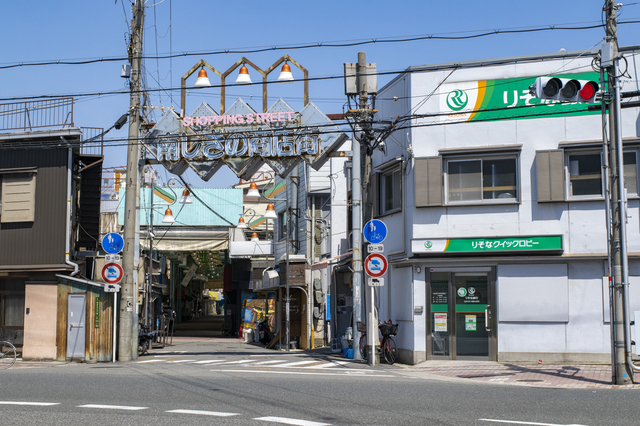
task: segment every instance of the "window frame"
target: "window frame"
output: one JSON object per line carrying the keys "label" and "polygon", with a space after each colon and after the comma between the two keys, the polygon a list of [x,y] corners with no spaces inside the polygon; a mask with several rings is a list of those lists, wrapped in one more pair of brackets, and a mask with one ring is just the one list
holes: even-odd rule
{"label": "window frame", "polygon": [[[376,216],[383,216],[402,212],[403,206],[403,188],[405,184],[403,180],[403,169],[401,161],[394,161],[394,164],[390,165],[381,169],[375,176],[376,182],[375,197],[376,195]],[[393,201],[397,201],[398,204],[387,210],[385,207],[386,202],[385,191],[386,187],[385,178],[391,176],[393,181],[393,176],[397,174],[398,186],[397,191],[399,196],[392,199]],[[396,186],[395,182],[392,182],[392,188]]]}
{"label": "window frame", "polygon": [[[565,177],[564,182],[566,198],[567,202],[576,201],[600,201],[605,199],[605,175],[603,171],[604,158],[603,157],[604,153],[601,147],[591,146],[582,148],[577,147],[563,148],[564,166],[563,172]],[[572,194],[570,166],[570,156],[575,155],[580,155],[599,154],[600,158],[600,172],[601,194],[575,195]],[[627,193],[628,199],[636,199],[640,198],[639,168],[640,146],[636,145],[628,146],[623,146],[623,163],[625,154],[633,153],[635,156],[635,183],[636,191]],[[622,168],[623,174],[625,164],[623,164]],[[624,186],[628,191],[628,184]],[[625,175],[625,184],[628,181]]]}
{"label": "window frame", "polygon": [[[37,171],[38,172],[37,167],[28,167],[24,168],[14,168],[0,169],[0,223],[24,223],[35,222],[36,206]],[[9,213],[3,215],[4,207],[4,203],[6,202],[5,187],[5,180],[7,176],[24,176],[29,174],[31,177],[29,185],[30,185],[29,200],[26,201],[29,203],[29,208],[26,214],[27,218],[23,217],[17,220]],[[10,218],[6,218],[8,214]]]}
{"label": "window frame", "polygon": [[[521,175],[520,152],[484,152],[480,150],[463,155],[443,155],[443,169],[444,205],[449,206],[478,205],[484,205],[521,204]],[[512,198],[483,198],[486,191],[483,180],[484,161],[497,160],[502,160],[505,159],[513,159],[515,163],[515,182],[514,189],[517,195]],[[450,163],[461,162],[466,161],[480,161],[480,194],[482,198],[470,200],[461,200],[459,201],[450,199],[450,175],[449,171],[450,167]]]}

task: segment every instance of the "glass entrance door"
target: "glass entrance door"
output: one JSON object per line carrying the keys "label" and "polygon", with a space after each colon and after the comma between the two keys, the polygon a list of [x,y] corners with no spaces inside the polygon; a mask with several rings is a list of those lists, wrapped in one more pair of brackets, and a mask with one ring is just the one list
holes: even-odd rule
{"label": "glass entrance door", "polygon": [[495,336],[495,331],[493,314],[495,303],[495,283],[490,268],[482,268],[488,271],[466,271],[444,272],[431,269],[428,293],[430,310],[427,341],[430,359],[476,359],[497,360],[497,342]]}
{"label": "glass entrance door", "polygon": [[454,277],[455,303],[455,334],[456,358],[467,357],[489,357],[488,327],[487,320],[489,302],[487,275],[456,273]]}

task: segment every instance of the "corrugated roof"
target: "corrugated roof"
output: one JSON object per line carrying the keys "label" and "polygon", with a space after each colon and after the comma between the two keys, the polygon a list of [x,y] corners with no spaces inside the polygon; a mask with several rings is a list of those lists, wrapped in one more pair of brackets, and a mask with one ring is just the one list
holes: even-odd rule
{"label": "corrugated roof", "polygon": [[[195,193],[206,205],[192,195],[192,204],[181,204],[177,202],[169,206],[165,201],[157,197],[153,198],[154,208],[154,226],[167,226],[168,224],[162,222],[166,208],[171,207],[175,222],[171,227],[182,226],[229,226],[229,222],[233,224],[237,223],[238,219],[243,212],[243,190],[232,188],[192,188]],[[141,208],[140,221],[141,226],[146,226],[149,221],[150,213],[149,206],[151,189],[147,188],[141,188],[140,203]],[[119,222],[123,225],[124,211],[124,202],[119,204]],[[184,188],[172,188],[179,198]],[[120,191],[120,199],[124,200],[125,191],[123,187]],[[211,211],[207,206],[218,213],[222,218]],[[166,187],[162,189],[171,192]]]}

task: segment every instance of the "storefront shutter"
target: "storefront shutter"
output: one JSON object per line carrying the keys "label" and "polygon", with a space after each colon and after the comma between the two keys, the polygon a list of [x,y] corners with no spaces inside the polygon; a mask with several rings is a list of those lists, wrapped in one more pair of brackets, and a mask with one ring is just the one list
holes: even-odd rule
{"label": "storefront shutter", "polygon": [[414,182],[415,194],[415,201],[416,207],[438,206],[442,205],[442,157],[437,157],[415,158]]}
{"label": "storefront shutter", "polygon": [[564,180],[564,155],[563,150],[550,150],[546,151],[536,151],[536,169],[538,202],[556,202],[565,200],[565,196],[564,191],[565,187]]}

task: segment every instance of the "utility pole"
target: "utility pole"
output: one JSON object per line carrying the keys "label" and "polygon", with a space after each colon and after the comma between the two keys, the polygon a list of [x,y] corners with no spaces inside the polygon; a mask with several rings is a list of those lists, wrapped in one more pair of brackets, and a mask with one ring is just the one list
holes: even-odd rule
{"label": "utility pole", "polygon": [[138,326],[135,309],[138,289],[136,287],[134,277],[135,271],[136,243],[136,212],[139,187],[139,161],[140,155],[139,134],[141,113],[140,108],[142,47],[144,12],[144,4],[142,0],[136,0],[132,6],[133,16],[131,23],[131,33],[129,49],[129,56],[131,64],[130,95],[130,109],[126,181],[125,211],[124,222],[124,242],[123,259],[124,279],[120,295],[120,312],[118,344],[119,348],[118,361],[128,361],[137,358],[137,342]]}
{"label": "utility pole", "polygon": [[610,208],[611,214],[611,230],[610,247],[612,270],[610,270],[610,282],[613,286],[613,292],[614,324],[612,328],[614,332],[614,382],[618,385],[632,384],[632,377],[631,366],[627,364],[627,344],[629,340],[625,304],[625,298],[628,287],[628,271],[626,241],[626,200],[624,184],[620,110],[620,98],[618,78],[617,5],[615,0],[608,0],[605,5],[606,19],[606,42],[602,50],[607,53],[601,55],[607,72],[610,101],[609,108],[609,125],[610,133],[608,151],[609,155],[611,194]]}

